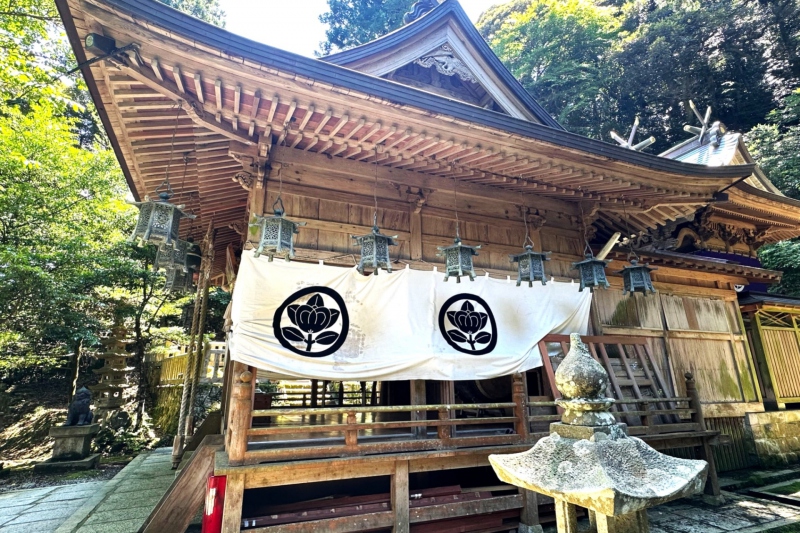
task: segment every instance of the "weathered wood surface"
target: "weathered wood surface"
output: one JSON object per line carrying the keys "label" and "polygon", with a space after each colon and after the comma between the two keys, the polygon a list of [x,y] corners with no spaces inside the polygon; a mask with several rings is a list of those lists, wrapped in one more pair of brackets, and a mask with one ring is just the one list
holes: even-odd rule
{"label": "weathered wood surface", "polygon": [[223,448],[223,435],[209,435],[204,438],[187,463],[179,473],[168,490],[151,513],[140,532],[145,533],[161,533],[169,531],[183,531],[187,528],[204,501],[208,477],[214,472],[214,454]]}

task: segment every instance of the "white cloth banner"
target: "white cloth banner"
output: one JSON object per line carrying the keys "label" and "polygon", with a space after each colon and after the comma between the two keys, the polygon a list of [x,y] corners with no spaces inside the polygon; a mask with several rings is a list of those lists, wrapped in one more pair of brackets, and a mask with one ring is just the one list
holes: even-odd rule
{"label": "white cloth banner", "polygon": [[482,277],[457,284],[453,278],[444,283],[442,272],[402,269],[369,277],[347,268],[254,258],[251,250],[243,254],[233,296],[230,348],[233,359],[283,377],[362,381],[419,379],[450,380],[488,379],[541,366],[541,359],[537,344],[547,333],[586,333],[591,301],[590,291],[578,292],[578,284],[555,282],[517,287],[515,282]]}

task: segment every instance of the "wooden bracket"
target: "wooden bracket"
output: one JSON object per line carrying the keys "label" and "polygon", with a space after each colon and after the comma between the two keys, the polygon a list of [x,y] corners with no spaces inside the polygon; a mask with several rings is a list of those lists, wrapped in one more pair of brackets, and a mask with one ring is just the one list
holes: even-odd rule
{"label": "wooden bracket", "polygon": [[119,67],[122,72],[159,93],[179,103],[181,107],[194,122],[207,129],[221,134],[231,139],[236,140],[248,145],[256,145],[256,138],[240,132],[224,121],[216,121],[217,110],[207,111],[204,104],[186,92],[182,92],[175,83],[165,78],[160,80],[151,72],[135,66],[120,64]]}

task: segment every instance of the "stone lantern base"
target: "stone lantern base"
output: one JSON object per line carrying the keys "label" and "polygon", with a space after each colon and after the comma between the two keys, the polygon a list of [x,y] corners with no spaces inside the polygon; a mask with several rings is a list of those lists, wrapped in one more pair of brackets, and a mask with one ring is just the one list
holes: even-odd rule
{"label": "stone lantern base", "polygon": [[45,462],[35,465],[34,470],[38,472],[58,472],[78,470],[86,470],[95,468],[99,460],[100,454],[90,454],[91,439],[100,431],[100,424],[90,424],[81,426],[55,426],[50,429],[49,436],[54,438],[53,457]]}

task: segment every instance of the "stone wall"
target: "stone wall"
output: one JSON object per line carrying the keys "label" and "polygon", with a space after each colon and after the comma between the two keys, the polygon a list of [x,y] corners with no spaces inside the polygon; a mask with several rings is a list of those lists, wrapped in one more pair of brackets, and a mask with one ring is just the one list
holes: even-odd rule
{"label": "stone wall", "polygon": [[778,411],[775,412],[748,413],[746,417],[746,430],[751,433],[756,453],[761,464],[766,467],[783,466],[800,462],[800,411]]}

